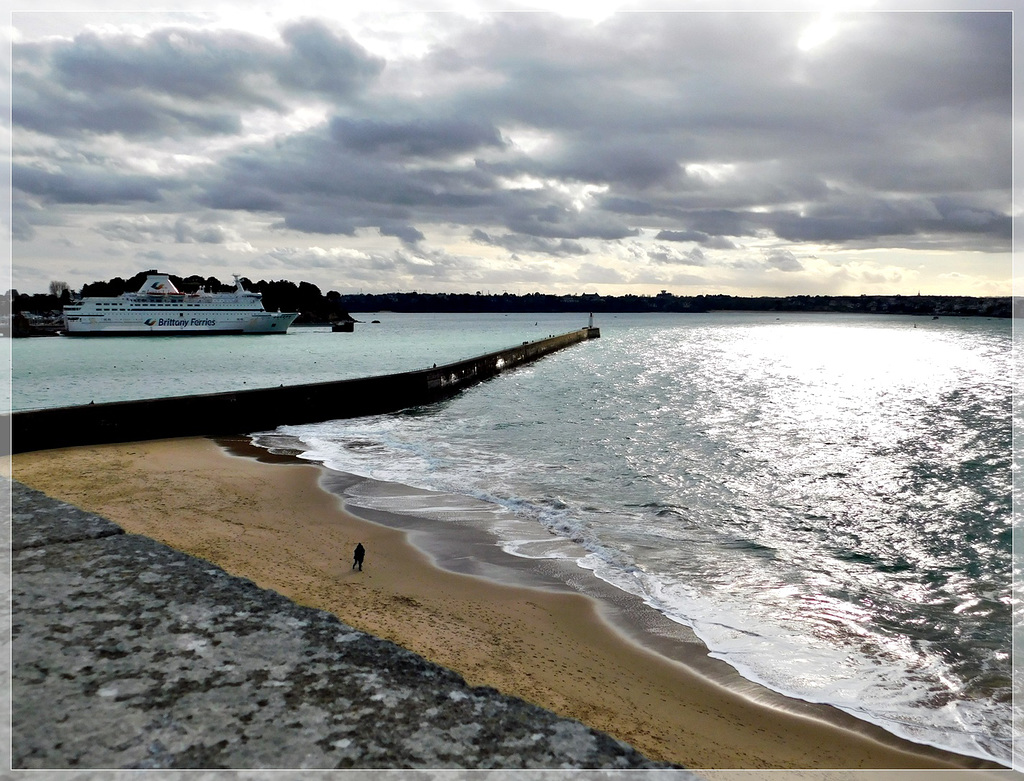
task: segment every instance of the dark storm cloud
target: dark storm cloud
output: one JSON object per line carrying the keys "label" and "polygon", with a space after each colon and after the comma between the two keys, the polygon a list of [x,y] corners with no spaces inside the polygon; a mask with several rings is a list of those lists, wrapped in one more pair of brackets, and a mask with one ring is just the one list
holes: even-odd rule
{"label": "dark storm cloud", "polygon": [[67,172],[55,173],[16,163],[12,167],[12,182],[17,189],[36,196],[47,202],[57,204],[121,204],[140,201],[150,203],[162,200],[161,183],[158,178],[146,176],[106,175],[101,170],[70,167]]}
{"label": "dark storm cloud", "polygon": [[382,236],[391,236],[399,238],[404,244],[413,245],[425,239],[425,235],[413,226],[409,225],[387,225],[379,227],[379,231]]}
{"label": "dark storm cloud", "polygon": [[25,77],[18,80],[12,113],[16,126],[59,136],[73,136],[85,131],[101,134],[120,134],[132,137],[168,137],[229,135],[241,131],[241,122],[237,112],[225,112],[207,107],[193,109],[186,106],[168,105],[154,97],[124,92],[71,92],[60,89],[58,85]]}
{"label": "dark storm cloud", "polygon": [[311,95],[338,102],[349,98],[378,76],[384,64],[348,37],[314,20],[283,27],[280,43],[240,32],[196,30],[182,27],[155,30],[146,35],[82,33],[69,41],[17,44],[14,48],[14,84],[13,117],[16,126],[57,135],[75,135],[81,133],[119,133],[126,136],[180,137],[186,134],[210,135],[240,132],[242,110],[261,108],[282,112],[293,99]]}
{"label": "dark storm cloud", "polygon": [[266,206],[282,215],[281,226],[300,231],[351,235],[359,227],[378,227],[385,234],[409,240],[415,236],[408,228],[416,218],[438,223],[457,213],[464,220],[475,214],[486,220],[499,212],[500,194],[496,194],[493,179],[474,168],[454,170],[440,164],[419,166],[411,172],[389,152],[378,155],[350,150],[319,128],[242,154],[229,156],[206,172],[208,178],[200,184],[203,193],[199,201],[210,208],[238,208],[240,197],[250,203]]}
{"label": "dark storm cloud", "polygon": [[305,233],[326,234],[334,234],[352,236],[363,223],[332,211],[318,211],[314,209],[299,209],[289,212],[283,221],[272,224],[274,228],[294,230]]}
{"label": "dark storm cloud", "polygon": [[613,215],[590,212],[577,212],[558,203],[532,204],[525,207],[516,208],[505,220],[505,224],[513,230],[530,236],[554,239],[571,239],[594,238],[610,240],[620,239],[639,235],[641,230],[629,226]]}
{"label": "dark storm cloud", "polygon": [[473,229],[471,236],[472,240],[487,245],[501,247],[515,253],[521,253],[525,252],[563,257],[585,255],[588,251],[580,242],[567,240],[554,240],[521,234],[512,234],[492,235],[480,229]]}
{"label": "dark storm cloud", "polygon": [[656,240],[675,242],[693,242],[714,249],[735,249],[736,245],[727,238],[720,236],[712,236],[704,232],[693,230],[676,231],[662,230],[655,235]]}
{"label": "dark storm cloud", "polygon": [[[463,96],[508,121],[543,127],[559,140],[548,149],[523,159],[522,172],[536,177],[553,176],[611,185],[601,204],[611,212],[665,219],[666,229],[687,230],[729,217],[716,233],[737,236],[777,227],[791,237],[819,238],[837,242],[862,239],[873,227],[886,236],[937,230],[956,235],[962,228],[949,212],[932,221],[902,210],[901,197],[968,190],[1008,189],[1010,167],[1010,28],[1007,14],[872,14],[840,16],[838,35],[818,52],[804,53],[795,46],[800,29],[814,18],[787,14],[634,14],[617,16],[597,27],[558,30],[549,18],[504,17],[463,45],[463,60],[493,62],[507,78],[487,95]],[[993,248],[1007,248],[1007,196],[1001,212],[971,228],[989,234]],[[866,219],[856,202],[846,220],[841,214],[848,202],[843,191],[877,190],[876,216]],[[736,164],[739,173],[733,178],[702,180],[687,171],[686,164]],[[826,219],[788,207],[792,201],[807,201],[832,214]],[[777,209],[784,213],[777,222],[760,214]]]}
{"label": "dark storm cloud", "polygon": [[678,156],[669,144],[662,143],[663,139],[656,138],[647,144],[641,135],[630,138],[619,138],[604,140],[599,138],[576,139],[568,151],[543,169],[534,169],[534,173],[577,181],[590,182],[615,183],[633,190],[643,191],[656,184],[672,184],[680,175],[680,164]]}
{"label": "dark storm cloud", "polygon": [[35,237],[36,233],[34,228],[29,220],[23,214],[13,213],[11,223],[11,235],[13,240],[18,241],[28,241]]}
{"label": "dark storm cloud", "polygon": [[[199,207],[270,214],[274,226],[299,232],[348,235],[369,227],[423,253],[430,225],[459,226],[466,237],[514,252],[575,256],[588,239],[615,242],[647,235],[678,247],[651,258],[656,262],[708,262],[705,254],[685,256],[687,241],[703,249],[733,249],[747,238],[869,246],[934,246],[1006,251],[1009,246],[1011,19],[1007,13],[871,13],[837,15],[835,35],[816,49],[800,50],[800,34],[817,16],[786,13],[620,13],[598,24],[543,14],[504,14],[457,22],[424,56],[382,62],[342,32],[315,20],[290,24],[274,40],[223,30],[160,29],[143,36],[84,34],[70,40],[15,46],[14,121],[18,128],[70,139],[99,134],[184,140],[237,133],[253,109],[283,113],[312,99],[329,106],[330,118],[323,125],[247,145],[240,143],[189,175]],[[15,187],[55,203],[155,201],[178,183],[106,166],[51,161],[15,166]],[[794,270],[799,260],[772,256],[774,268]]]}
{"label": "dark storm cloud", "polygon": [[225,230],[218,225],[198,225],[184,219],[180,218],[172,221],[157,221],[146,219],[120,219],[104,222],[97,225],[95,230],[108,239],[132,243],[161,242],[172,242],[180,244],[202,243],[209,244],[222,244],[226,239]]}
{"label": "dark storm cloud", "polygon": [[[479,124],[469,120],[464,132],[454,132],[454,139],[442,143],[433,124],[419,138],[416,131],[425,129],[420,123],[387,126],[387,132],[371,133],[362,125],[360,141],[353,150],[352,139],[339,132],[335,122],[327,130],[317,129],[247,153],[229,157],[208,172],[200,202],[208,208],[238,208],[240,201],[260,206],[267,204],[283,216],[280,227],[312,233],[352,235],[359,227],[377,227],[383,235],[396,235],[406,243],[413,234],[395,234],[394,225],[455,222],[465,225],[503,225],[517,233],[550,240],[592,238],[614,239],[638,235],[639,231],[613,215],[578,210],[569,195],[541,190],[514,190],[502,187],[497,177],[484,166],[449,166],[448,156],[457,148],[464,152],[496,146],[492,133],[477,131]],[[395,147],[416,148],[418,154],[398,155]],[[417,158],[415,167],[406,165],[411,157]],[[433,150],[435,157],[424,157],[425,150]]]}
{"label": "dark storm cloud", "polygon": [[[557,137],[566,141],[532,157],[522,171],[534,176],[563,175],[611,185],[599,202],[608,211],[680,232],[702,229],[727,247],[725,236],[752,236],[768,229],[786,238],[844,242],[876,237],[938,233],[953,247],[964,230],[975,235],[970,245],[1004,250],[1009,246],[1010,104],[1009,19],[1006,14],[867,14],[841,18],[839,34],[820,52],[802,54],[795,45],[801,18],[785,15],[681,15],[626,15],[610,20],[603,35],[643,44],[606,47],[605,74],[621,61],[609,91],[605,81],[584,92],[591,101],[559,102],[566,83],[578,86],[579,50],[588,48],[583,32],[570,46],[554,47],[547,71],[530,86],[510,80],[489,101],[525,124],[531,108],[550,90],[549,104],[572,106],[567,116],[587,127],[601,126],[603,142],[572,145],[581,135],[567,131]],[[967,208],[974,221],[966,226],[953,210],[942,210],[931,220],[904,208],[903,199],[952,192],[1002,192],[999,209]],[[685,164],[735,164],[736,175],[701,180]],[[844,193],[876,191],[871,215]],[[518,45],[545,45],[544,35],[518,37]],[[607,122],[610,94],[620,116]],[[638,149],[633,157],[620,152],[630,142]],[[568,122],[552,116],[552,130]],[[910,101],[906,94],[916,83],[920,88]],[[881,77],[888,71],[901,74],[895,80]],[[812,205],[793,210],[792,202]]]}
{"label": "dark storm cloud", "polygon": [[416,119],[402,122],[367,119],[336,118],[331,122],[330,129],[332,137],[352,151],[364,153],[383,153],[389,156],[408,157],[440,157],[471,152],[487,147],[499,148],[505,146],[500,133],[492,124],[471,119],[438,118]]}
{"label": "dark storm cloud", "polygon": [[709,237],[708,235],[699,231],[674,231],[662,230],[654,237],[659,240],[678,242],[701,242],[706,241]]}
{"label": "dark storm cloud", "polygon": [[855,53],[855,58],[847,59],[844,69],[850,82],[860,85],[878,84],[872,102],[899,114],[930,113],[941,107],[978,107],[988,103],[1000,110],[1007,109],[1012,87],[1012,29],[1008,12],[972,13],[884,13],[862,26],[845,43],[842,37],[836,43],[834,60]]}
{"label": "dark storm cloud", "polygon": [[604,196],[599,199],[601,207],[611,212],[623,215],[629,215],[633,217],[647,217],[655,214],[658,210],[654,203],[646,200],[613,196]]}
{"label": "dark storm cloud", "polygon": [[277,56],[272,72],[284,87],[340,99],[347,98],[378,76],[383,67],[383,61],[370,55],[347,35],[336,33],[317,20],[307,20],[284,27],[281,36],[288,49]]}
{"label": "dark storm cloud", "polygon": [[787,240],[838,243],[882,237],[912,236],[918,234],[978,234],[1004,240],[1008,246],[1011,236],[1011,217],[983,206],[975,205],[968,199],[946,196],[930,198],[885,198],[860,196],[815,205],[802,215],[784,210],[762,216],[761,223],[776,235]]}
{"label": "dark storm cloud", "polygon": [[803,266],[790,250],[771,250],[765,254],[765,264],[767,267],[787,272],[793,272],[802,270]]}
{"label": "dark storm cloud", "polygon": [[702,266],[707,265],[707,258],[705,254],[698,246],[684,252],[674,249],[657,246],[646,254],[650,260],[658,264],[673,266],[683,265],[688,266]]}
{"label": "dark storm cloud", "polygon": [[241,104],[274,105],[272,99],[258,90],[250,80],[268,70],[275,59],[275,47],[270,43],[242,33],[169,28],[152,32],[142,38],[132,35],[103,36],[93,33],[83,33],[70,42],[40,45],[51,47],[52,76],[66,91],[87,93],[105,91],[117,93],[135,91],[148,95],[184,98],[203,103],[225,100]]}

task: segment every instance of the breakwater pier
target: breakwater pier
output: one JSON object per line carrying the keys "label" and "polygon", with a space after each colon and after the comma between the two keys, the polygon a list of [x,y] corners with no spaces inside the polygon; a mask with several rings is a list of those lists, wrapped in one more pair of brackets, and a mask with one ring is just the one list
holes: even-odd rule
{"label": "breakwater pier", "polygon": [[591,326],[440,366],[400,373],[344,380],[204,394],[19,411],[11,415],[11,440],[13,453],[64,447],[192,436],[226,436],[268,430],[280,426],[385,413],[441,400],[508,370],[600,335],[599,330]]}

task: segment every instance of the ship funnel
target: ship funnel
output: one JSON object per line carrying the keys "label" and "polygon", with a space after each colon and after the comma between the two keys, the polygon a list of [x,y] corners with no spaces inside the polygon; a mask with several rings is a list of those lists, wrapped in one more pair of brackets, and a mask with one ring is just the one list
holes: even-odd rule
{"label": "ship funnel", "polygon": [[138,292],[156,295],[180,294],[178,290],[166,274],[149,274]]}

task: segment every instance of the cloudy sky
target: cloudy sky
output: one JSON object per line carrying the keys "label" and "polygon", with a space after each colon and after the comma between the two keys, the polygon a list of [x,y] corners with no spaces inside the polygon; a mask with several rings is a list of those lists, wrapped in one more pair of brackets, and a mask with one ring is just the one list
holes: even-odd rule
{"label": "cloudy sky", "polygon": [[180,275],[304,280],[338,292],[430,291],[475,292],[803,294],[915,293],[1005,295],[1011,292],[1012,17],[1009,13],[904,11],[869,3],[844,12],[726,10],[715,4],[635,8],[609,2],[518,12],[466,5],[429,13],[388,3],[324,6],[227,0],[204,11],[108,13],[73,9],[14,13],[12,31],[12,285],[23,292],[43,292],[51,279],[81,284],[153,268]]}

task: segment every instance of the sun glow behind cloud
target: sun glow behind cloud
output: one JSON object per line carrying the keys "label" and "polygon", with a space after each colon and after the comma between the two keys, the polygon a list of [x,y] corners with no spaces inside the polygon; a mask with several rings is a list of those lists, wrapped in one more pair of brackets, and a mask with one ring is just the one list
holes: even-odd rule
{"label": "sun glow behind cloud", "polygon": [[802,30],[797,42],[797,47],[804,52],[808,52],[823,45],[833,38],[838,32],[838,24],[833,13],[824,13]]}

